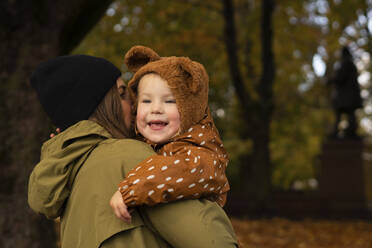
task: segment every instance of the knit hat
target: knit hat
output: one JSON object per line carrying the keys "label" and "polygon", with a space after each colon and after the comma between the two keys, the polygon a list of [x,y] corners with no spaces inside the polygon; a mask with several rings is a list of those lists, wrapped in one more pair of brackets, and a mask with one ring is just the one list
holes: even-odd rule
{"label": "knit hat", "polygon": [[32,86],[36,91],[42,106],[54,124],[63,130],[80,121],[88,119],[110,88],[114,85],[121,74],[120,70],[108,61],[102,58],[84,55],[74,55],[70,56],[65,56],[57,57],[41,63],[32,74],[30,81]]}
{"label": "knit hat", "polygon": [[187,130],[188,128],[202,120],[206,113],[208,104],[208,85],[209,79],[206,71],[200,63],[193,61],[186,57],[161,57],[150,48],[142,46],[134,46],[126,53],[124,61],[130,71],[135,73],[129,82],[128,87],[132,97],[137,98],[137,89],[139,81],[144,75],[151,73],[155,73],[165,80],[166,80],[176,100],[177,106],[180,113],[181,125],[181,133]]}

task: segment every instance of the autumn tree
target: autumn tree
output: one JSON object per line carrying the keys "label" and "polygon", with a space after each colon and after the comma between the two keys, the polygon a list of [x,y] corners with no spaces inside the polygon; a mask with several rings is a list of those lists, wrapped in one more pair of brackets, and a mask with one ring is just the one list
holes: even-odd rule
{"label": "autumn tree", "polygon": [[261,25],[260,27],[262,72],[258,82],[253,82],[256,86],[256,90],[258,98],[254,99],[250,93],[246,88],[246,82],[240,70],[238,51],[237,34],[235,23],[234,6],[233,1],[229,0],[224,0],[225,36],[224,34],[226,47],[229,60],[229,65],[234,87],[240,103],[243,115],[242,116],[247,124],[251,126],[251,130],[250,135],[253,141],[253,151],[250,157],[245,160],[244,169],[245,173],[242,175],[245,179],[245,189],[253,199],[256,198],[258,206],[262,207],[270,195],[271,187],[271,167],[269,143],[270,141],[270,126],[274,104],[273,103],[273,86],[275,74],[273,47],[273,32],[272,19],[274,8],[274,1],[270,0],[263,0],[261,8]]}
{"label": "autumn tree", "polygon": [[0,1],[0,38],[1,42],[0,51],[0,131],[0,137],[2,141],[0,148],[0,216],[0,241],[1,247],[56,247],[56,238],[53,222],[35,214],[29,209],[27,202],[27,189],[28,177],[33,167],[39,160],[41,142],[46,140],[51,129],[49,122],[40,107],[28,81],[31,72],[39,62],[58,55],[68,54],[97,22],[110,4],[111,0],[106,0],[30,1]]}

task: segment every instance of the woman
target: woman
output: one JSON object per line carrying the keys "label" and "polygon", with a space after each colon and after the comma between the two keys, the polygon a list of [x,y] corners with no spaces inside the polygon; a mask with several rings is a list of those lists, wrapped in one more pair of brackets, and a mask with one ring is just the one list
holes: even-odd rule
{"label": "woman", "polygon": [[[117,68],[104,59],[81,55],[56,58],[41,64],[31,77],[31,84],[35,88],[43,107],[56,126],[62,129],[62,133],[43,144],[40,164],[35,167],[30,177],[29,188],[29,204],[37,212],[43,213],[50,218],[61,217],[61,247],[196,247],[192,244],[207,244],[199,247],[217,247],[219,233],[214,231],[213,227],[206,232],[201,228],[198,236],[190,239],[190,244],[179,244],[177,235],[186,234],[175,230],[190,229],[195,212],[201,213],[206,225],[212,220],[218,218],[221,225],[226,225],[223,213],[210,202],[204,200],[182,201],[153,208],[145,207],[134,209],[131,215],[127,214],[126,222],[116,218],[109,204],[110,197],[117,189],[117,183],[125,177],[126,173],[144,159],[154,154],[149,145],[132,139],[124,139],[131,136],[130,126],[131,120],[129,99]],[[180,222],[164,224],[169,214],[178,214]],[[194,227],[191,231],[199,231]]]}

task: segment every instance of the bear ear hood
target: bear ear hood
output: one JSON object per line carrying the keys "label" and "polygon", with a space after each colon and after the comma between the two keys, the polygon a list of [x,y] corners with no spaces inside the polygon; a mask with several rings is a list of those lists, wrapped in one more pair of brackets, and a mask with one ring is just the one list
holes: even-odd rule
{"label": "bear ear hood", "polygon": [[128,88],[136,109],[137,99],[137,94],[138,86],[142,77],[147,74],[154,73],[158,75],[166,81],[176,100],[178,110],[180,114],[181,124],[181,133],[187,130],[193,125],[199,122],[205,117],[208,106],[208,90],[209,78],[204,66],[197,62],[193,61],[187,57],[178,57],[174,56],[166,57],[161,57],[150,48],[139,46],[135,46],[128,51],[124,59],[127,66],[134,74],[132,78],[128,83]]}
{"label": "bear ear hood", "polygon": [[134,46],[127,52],[124,58],[124,62],[127,66],[130,71],[134,73],[138,71],[140,68],[148,63],[153,61],[160,60],[160,56],[154,51],[150,48],[142,46]]}
{"label": "bear ear hood", "polygon": [[197,92],[202,88],[204,84],[209,81],[209,78],[206,72],[204,67],[200,63],[193,61],[192,62],[189,58],[182,57],[178,58],[177,57],[180,72],[181,72],[185,83],[187,86],[190,92],[195,94]]}

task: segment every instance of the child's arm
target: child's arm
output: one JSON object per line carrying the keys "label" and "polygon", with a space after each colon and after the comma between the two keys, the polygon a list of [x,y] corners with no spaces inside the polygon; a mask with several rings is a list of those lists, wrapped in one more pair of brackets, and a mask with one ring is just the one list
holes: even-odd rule
{"label": "child's arm", "polygon": [[225,169],[228,161],[226,153],[216,131],[211,124],[205,125],[201,124],[195,126],[176,140],[164,146],[159,153],[162,155],[155,155],[142,162],[134,169],[127,174],[127,178],[119,184],[119,189],[122,194],[124,201],[128,206],[144,205],[151,205],[183,199],[194,199],[202,197],[207,197],[218,202],[222,207],[226,200],[226,193],[229,189],[229,185],[225,173]]}

